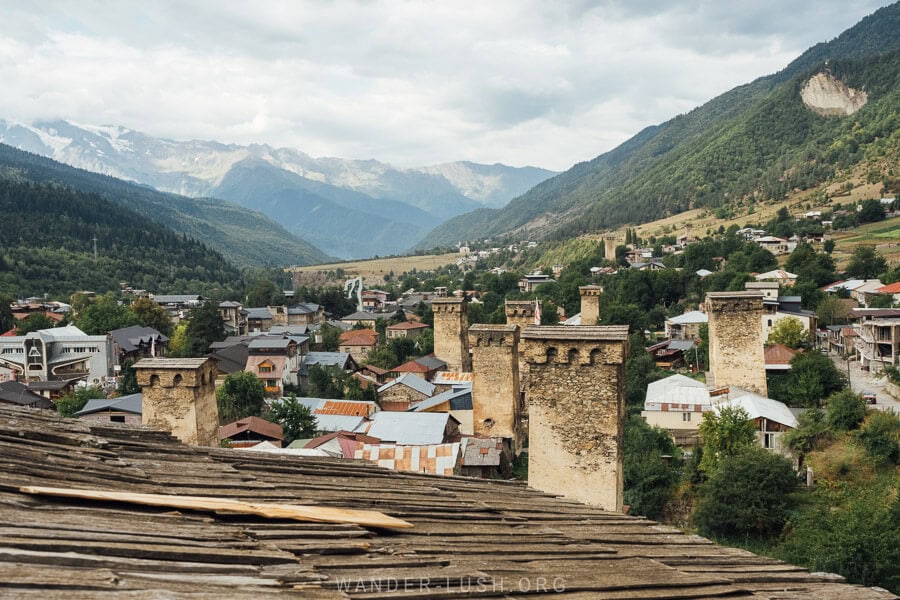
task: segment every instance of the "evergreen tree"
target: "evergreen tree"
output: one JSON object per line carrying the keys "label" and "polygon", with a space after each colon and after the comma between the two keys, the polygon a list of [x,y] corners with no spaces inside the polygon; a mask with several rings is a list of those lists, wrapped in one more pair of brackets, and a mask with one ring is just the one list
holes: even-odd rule
{"label": "evergreen tree", "polygon": [[185,331],[187,342],[186,352],[188,356],[195,357],[205,356],[208,352],[210,344],[216,341],[222,341],[226,336],[225,326],[214,302],[208,302],[191,310],[188,316],[188,324]]}

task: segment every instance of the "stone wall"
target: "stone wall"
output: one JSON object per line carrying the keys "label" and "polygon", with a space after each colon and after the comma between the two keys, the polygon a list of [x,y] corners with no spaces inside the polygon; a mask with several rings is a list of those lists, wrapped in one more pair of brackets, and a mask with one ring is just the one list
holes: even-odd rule
{"label": "stone wall", "polygon": [[519,328],[515,325],[497,325],[477,324],[469,327],[469,341],[472,352],[473,384],[472,394],[473,404],[473,426],[475,435],[509,439],[517,454],[521,449],[519,398],[520,394],[518,365],[519,359]]}
{"label": "stone wall", "polygon": [[140,361],[134,365],[138,384],[143,394],[142,423],[167,430],[187,444],[205,446],[218,446],[218,430],[219,422],[215,391],[215,380],[217,372],[215,361],[203,358],[192,359],[149,358]]}
{"label": "stone wall", "polygon": [[448,363],[448,370],[455,371],[471,371],[471,363],[468,349],[467,336],[468,323],[467,318],[467,304],[464,298],[435,298],[432,302],[432,308],[434,315],[434,350],[436,357]]}
{"label": "stone wall", "polygon": [[581,298],[581,325],[589,326],[598,324],[600,313],[600,301],[603,289],[601,286],[593,285],[587,286],[580,286],[579,290]]}
{"label": "stone wall", "polygon": [[762,292],[707,292],[704,309],[708,316],[709,350],[710,369],[716,387],[735,386],[753,391],[763,396],[767,395],[762,319],[764,311]]}
{"label": "stone wall", "polygon": [[535,301],[531,300],[517,300],[515,301],[505,300],[505,307],[506,323],[509,325],[518,325],[520,329],[534,324],[534,317]]}
{"label": "stone wall", "polygon": [[525,329],[521,336],[526,342],[525,358],[529,369],[527,396],[529,415],[529,463],[528,482],[531,487],[558,494],[611,511],[621,511],[623,490],[624,376],[624,364],[628,351],[628,329],[624,326],[588,326],[576,327],[554,326],[533,326]]}
{"label": "stone wall", "polygon": [[392,386],[387,390],[378,396],[378,401],[383,410],[404,411],[408,409],[411,404],[427,399],[427,395],[403,384],[398,384]]}

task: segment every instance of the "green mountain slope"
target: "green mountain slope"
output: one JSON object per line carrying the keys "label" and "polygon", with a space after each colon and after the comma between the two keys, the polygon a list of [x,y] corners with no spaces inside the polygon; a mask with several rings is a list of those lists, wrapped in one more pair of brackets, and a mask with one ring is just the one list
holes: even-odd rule
{"label": "green mountain slope", "polygon": [[[120,281],[157,292],[205,293],[210,290],[238,285],[240,273],[219,254],[198,241],[179,234],[131,210],[92,194],[77,191],[54,184],[0,178],[0,212],[3,216],[3,226],[0,232],[0,293],[20,297],[36,294],[68,295],[74,291],[88,289],[100,292],[118,289]],[[94,257],[94,239],[98,253]]]}
{"label": "green mountain slope", "polygon": [[[795,187],[805,188],[830,179],[835,172],[858,163],[868,154],[895,154],[898,147],[898,110],[900,99],[900,2],[877,11],[832,41],[812,47],[782,71],[731,90],[696,109],[660,125],[647,128],[617,148],[540,184],[499,210],[480,210],[453,219],[435,229],[418,246],[424,248],[513,233],[531,238],[564,237],[631,223],[642,223],[699,206],[718,207],[779,198]],[[803,106],[799,92],[809,77],[826,69],[851,88],[866,90],[870,100],[857,114],[843,118],[819,116]]]}
{"label": "green mountain slope", "polygon": [[226,259],[239,266],[279,266],[313,264],[328,261],[329,257],[319,249],[291,234],[278,224],[261,214],[219,199],[194,199],[162,192],[146,187],[67,166],[49,159],[21,151],[0,143],[0,178],[58,184],[80,191],[97,195],[116,204],[127,207],[141,215],[186,235],[222,253]]}

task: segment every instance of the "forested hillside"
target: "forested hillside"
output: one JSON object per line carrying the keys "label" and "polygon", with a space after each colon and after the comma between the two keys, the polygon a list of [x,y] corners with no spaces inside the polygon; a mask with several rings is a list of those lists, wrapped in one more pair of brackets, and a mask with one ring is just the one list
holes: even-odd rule
{"label": "forested hillside", "polygon": [[[152,221],[144,216],[93,194],[76,191],[56,184],[0,179],[0,213],[4,217],[0,232],[0,293],[15,297],[48,294],[52,296],[67,295],[76,290],[115,291],[123,281],[155,292],[206,293],[210,291],[239,285],[240,273],[220,255],[199,242]],[[94,238],[96,238],[97,254],[94,258]]]}
{"label": "forested hillside", "polygon": [[291,234],[280,225],[259,213],[222,200],[208,198],[196,199],[162,192],[146,187],[67,166],[49,159],[0,144],[0,180],[29,181],[62,185],[79,191],[94,194],[186,235],[220,252],[230,261],[239,266],[279,266],[311,264],[327,261],[329,257],[317,248]]}
{"label": "forested hillside", "polygon": [[[826,181],[863,160],[872,161],[872,175],[896,187],[896,174],[888,170],[898,157],[900,94],[900,3],[879,10],[831,42],[814,46],[782,71],[734,89],[687,114],[680,115],[661,125],[647,128],[617,148],[542,183],[500,210],[480,210],[456,218],[435,229],[419,246],[428,247],[516,232],[531,238],[571,236],[586,232],[649,221],[696,207],[747,207],[750,203],[781,198],[795,188],[805,189]],[[818,72],[829,72],[849,87],[867,92],[869,101],[858,113],[847,117],[822,117],[803,106],[799,92],[806,81]]]}

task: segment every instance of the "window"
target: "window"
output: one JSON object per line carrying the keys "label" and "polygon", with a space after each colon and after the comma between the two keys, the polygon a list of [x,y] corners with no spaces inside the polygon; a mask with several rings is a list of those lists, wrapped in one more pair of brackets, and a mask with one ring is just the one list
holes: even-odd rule
{"label": "window", "polygon": [[273,371],[273,367],[269,365],[260,365],[259,368],[259,372],[262,373],[272,373]]}
{"label": "window", "polygon": [[110,418],[110,422],[121,423],[125,423],[125,416],[123,415],[111,415]]}
{"label": "window", "polygon": [[272,379],[267,379],[266,382],[265,386],[269,388],[274,388],[278,387],[276,380]]}
{"label": "window", "polygon": [[772,319],[768,319],[768,326],[771,327],[772,327],[773,323],[773,321]]}
{"label": "window", "polygon": [[769,449],[775,449],[775,438],[774,433],[764,433],[763,438],[763,442],[764,448]]}
{"label": "window", "polygon": [[683,413],[682,414],[684,423],[685,422],[690,422],[691,420],[691,413],[689,412],[685,412]]}

